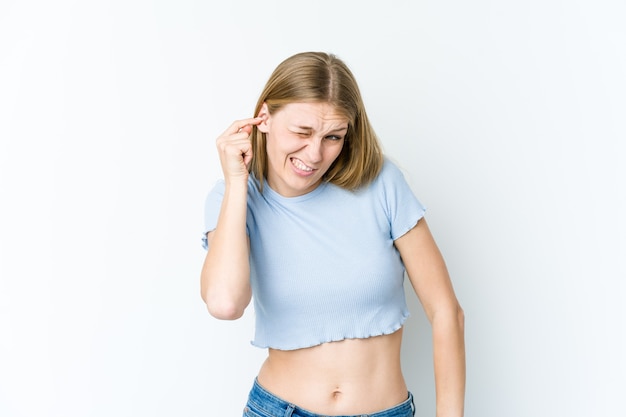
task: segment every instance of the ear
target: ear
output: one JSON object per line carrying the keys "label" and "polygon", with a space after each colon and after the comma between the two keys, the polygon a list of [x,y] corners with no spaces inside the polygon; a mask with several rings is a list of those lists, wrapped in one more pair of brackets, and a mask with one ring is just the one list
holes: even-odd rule
{"label": "ear", "polygon": [[263,103],[262,107],[256,117],[260,117],[264,120],[263,121],[257,125],[257,129],[261,132],[264,133],[268,133],[269,131],[269,124],[270,116],[267,105],[266,103]]}

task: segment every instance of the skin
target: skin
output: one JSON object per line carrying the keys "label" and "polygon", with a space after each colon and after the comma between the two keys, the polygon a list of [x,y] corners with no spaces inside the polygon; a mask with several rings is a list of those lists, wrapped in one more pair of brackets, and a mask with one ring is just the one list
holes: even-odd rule
{"label": "skin", "polygon": [[257,126],[260,131],[267,134],[268,173],[267,180],[270,187],[285,197],[293,197],[305,194],[315,189],[322,182],[322,177],[341,152],[348,127],[348,120],[339,114],[328,104],[298,103],[293,103],[286,106],[274,115],[269,116],[266,104],[262,108],[260,114],[265,120]]}
{"label": "skin", "polygon": [[[201,292],[210,314],[221,319],[238,319],[251,300],[249,256],[249,242],[245,231],[248,167],[252,156],[249,135],[254,124],[267,135],[268,173],[267,182],[270,187],[285,197],[300,196],[313,190],[320,184],[323,175],[340,153],[348,125],[347,120],[326,103],[292,103],[271,115],[263,105],[258,118],[235,121],[217,140],[226,186],[217,228],[208,234],[210,249],[207,253],[201,276]],[[407,390],[400,364],[402,329],[390,335],[328,343],[309,348],[290,351],[268,350],[268,356],[258,375],[258,381],[265,389],[286,400],[318,414],[329,415],[369,414],[392,407],[406,400]],[[423,218],[415,227],[394,242],[403,260],[411,283],[432,325],[438,417],[462,416],[465,389],[464,320],[463,312],[455,296],[445,263]]]}

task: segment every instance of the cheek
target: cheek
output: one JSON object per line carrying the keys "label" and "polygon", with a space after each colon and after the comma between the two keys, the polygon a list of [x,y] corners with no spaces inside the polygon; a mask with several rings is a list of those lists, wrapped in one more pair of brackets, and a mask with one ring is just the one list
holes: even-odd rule
{"label": "cheek", "polygon": [[282,143],[280,139],[275,135],[267,135],[267,139],[266,146],[268,153],[274,153],[278,152],[281,148]]}
{"label": "cheek", "polygon": [[343,148],[343,144],[335,146],[336,147],[331,148],[329,154],[329,159],[333,159],[331,160],[334,161],[340,155]]}
{"label": "cheek", "polygon": [[268,157],[272,156],[276,159],[283,157],[286,155],[295,151],[296,147],[293,142],[287,138],[274,136],[270,138],[269,137],[267,142],[266,149]]}
{"label": "cheek", "polygon": [[305,146],[299,138],[294,138],[289,136],[285,136],[278,139],[275,143],[275,147],[277,151],[283,154],[289,154],[294,153],[302,149]]}

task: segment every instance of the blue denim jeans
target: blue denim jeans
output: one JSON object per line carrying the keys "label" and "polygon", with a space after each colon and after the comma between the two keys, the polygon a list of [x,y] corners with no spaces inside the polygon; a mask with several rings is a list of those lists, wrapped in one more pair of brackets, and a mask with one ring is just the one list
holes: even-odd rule
{"label": "blue denim jeans", "polygon": [[[309,412],[275,396],[267,391],[255,380],[254,384],[250,392],[248,401],[243,413],[243,417],[327,417]],[[371,414],[366,414],[342,417],[413,417],[415,413],[415,408],[412,395],[409,391],[407,400],[400,404],[392,408]]]}

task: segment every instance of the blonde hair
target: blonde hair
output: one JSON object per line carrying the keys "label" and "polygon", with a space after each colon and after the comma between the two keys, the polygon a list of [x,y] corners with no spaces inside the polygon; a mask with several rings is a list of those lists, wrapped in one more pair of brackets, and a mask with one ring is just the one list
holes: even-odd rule
{"label": "blonde hair", "polygon": [[[383,153],[377,137],[367,117],[363,101],[355,78],[345,63],[334,55],[320,52],[304,52],[289,57],[277,66],[267,82],[258,100],[254,115],[258,115],[264,102],[267,106],[268,111],[271,115],[287,104],[297,102],[328,103],[348,119],[348,129],[341,152],[325,174],[323,179],[345,189],[355,190],[373,180],[381,170],[383,162]],[[260,131],[254,125],[251,135],[253,154],[250,170],[262,184],[267,175],[266,134]]]}

